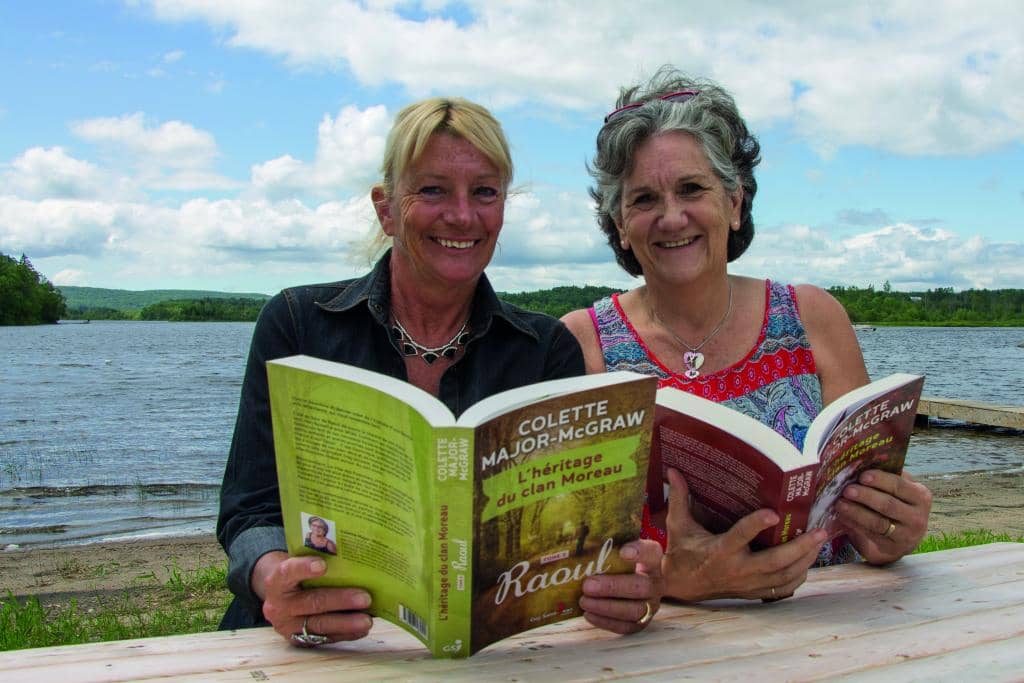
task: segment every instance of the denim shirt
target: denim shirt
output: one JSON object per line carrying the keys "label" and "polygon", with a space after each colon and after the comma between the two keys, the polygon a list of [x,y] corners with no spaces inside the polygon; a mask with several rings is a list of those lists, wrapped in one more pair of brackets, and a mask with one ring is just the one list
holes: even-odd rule
{"label": "denim shirt", "polygon": [[[367,276],[347,281],[285,289],[266,303],[255,326],[242,387],[239,408],[221,490],[217,535],[229,558],[228,586],[236,596],[221,626],[227,629],[264,624],[260,601],[251,588],[251,574],[258,559],[267,552],[286,549],[275,464],[265,362],[297,353],[342,362],[407,380],[403,357],[389,333],[390,291],[390,252],[386,253]],[[501,391],[540,381],[584,374],[583,356],[575,338],[560,321],[542,314],[525,311],[499,300],[483,274],[476,288],[470,318],[472,330],[461,357],[446,370],[440,380],[439,398],[456,416],[481,399]]]}

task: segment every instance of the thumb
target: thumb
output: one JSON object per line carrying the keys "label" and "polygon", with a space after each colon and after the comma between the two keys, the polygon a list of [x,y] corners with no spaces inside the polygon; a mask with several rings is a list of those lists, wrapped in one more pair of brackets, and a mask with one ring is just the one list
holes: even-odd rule
{"label": "thumb", "polygon": [[747,547],[752,540],[762,531],[773,526],[779,522],[779,515],[771,509],[761,509],[753,512],[736,521],[731,528],[722,535],[725,546],[735,551]]}
{"label": "thumb", "polygon": [[706,531],[702,525],[694,519],[690,509],[690,496],[688,484],[682,474],[674,468],[667,468],[667,476],[670,484],[669,497],[669,505],[666,526],[670,543],[673,536],[686,535],[699,531]]}

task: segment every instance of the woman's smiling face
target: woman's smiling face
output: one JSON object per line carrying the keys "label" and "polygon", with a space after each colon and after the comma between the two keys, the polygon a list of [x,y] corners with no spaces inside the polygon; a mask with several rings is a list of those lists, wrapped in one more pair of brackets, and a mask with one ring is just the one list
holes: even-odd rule
{"label": "woman's smiling face", "polygon": [[690,281],[704,274],[726,272],[729,231],[739,228],[742,189],[729,193],[712,168],[702,148],[691,134],[680,132],[668,132],[649,138],[635,151],[632,169],[623,184],[621,207],[622,220],[617,226],[623,246],[631,249],[642,267],[645,279],[656,278],[668,281]]}
{"label": "woman's smiling face", "polygon": [[430,138],[421,155],[406,167],[395,188],[394,196],[387,199],[379,189],[374,191],[373,199],[383,230],[394,239],[393,257],[403,262],[398,272],[409,273],[418,284],[440,284],[448,287],[475,282],[491,259],[503,222],[505,187],[498,169],[483,153],[466,140],[446,133],[436,133]]}

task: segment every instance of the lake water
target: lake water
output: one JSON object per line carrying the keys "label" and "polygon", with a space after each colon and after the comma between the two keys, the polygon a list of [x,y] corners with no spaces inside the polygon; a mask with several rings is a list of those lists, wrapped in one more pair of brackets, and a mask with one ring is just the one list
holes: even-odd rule
{"label": "lake water", "polygon": [[[147,536],[209,533],[214,528],[218,490],[230,441],[252,323],[94,322],[30,327],[0,327],[0,529],[0,545],[45,546]],[[925,394],[1012,404],[1024,403],[1024,328],[879,328],[858,333],[872,378],[900,371],[926,374]],[[1024,469],[1024,436],[1004,430],[934,429],[914,435],[908,455],[908,469],[918,474]]]}

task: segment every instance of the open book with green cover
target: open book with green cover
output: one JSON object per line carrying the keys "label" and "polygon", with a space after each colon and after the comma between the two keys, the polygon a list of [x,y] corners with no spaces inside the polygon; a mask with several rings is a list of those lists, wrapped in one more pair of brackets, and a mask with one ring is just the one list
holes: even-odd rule
{"label": "open book with green cover", "polygon": [[825,528],[832,537],[842,532],[834,506],[844,488],[869,467],[900,474],[902,470],[924,381],[923,376],[897,373],[850,391],[826,406],[809,425],[802,451],[770,427],[734,409],[670,387],[658,389],[647,503],[657,524],[667,505],[667,467],[676,468],[688,482],[693,516],[712,532],[723,532],[742,517],[761,508],[771,508],[781,516],[778,524],[761,532],[752,544],[756,547],[772,546],[789,540],[808,529]]}
{"label": "open book with green cover", "polygon": [[327,561],[327,574],[309,585],[360,586],[372,594],[370,613],[402,626],[427,645],[435,657],[463,657],[514,633],[581,615],[578,602],[586,575],[632,570],[618,558],[618,546],[639,536],[654,407],[655,379],[624,371],[543,382],[496,394],[467,409],[457,420],[440,400],[404,381],[358,368],[304,356],[294,356],[267,363],[280,496],[290,555],[318,555]]}

